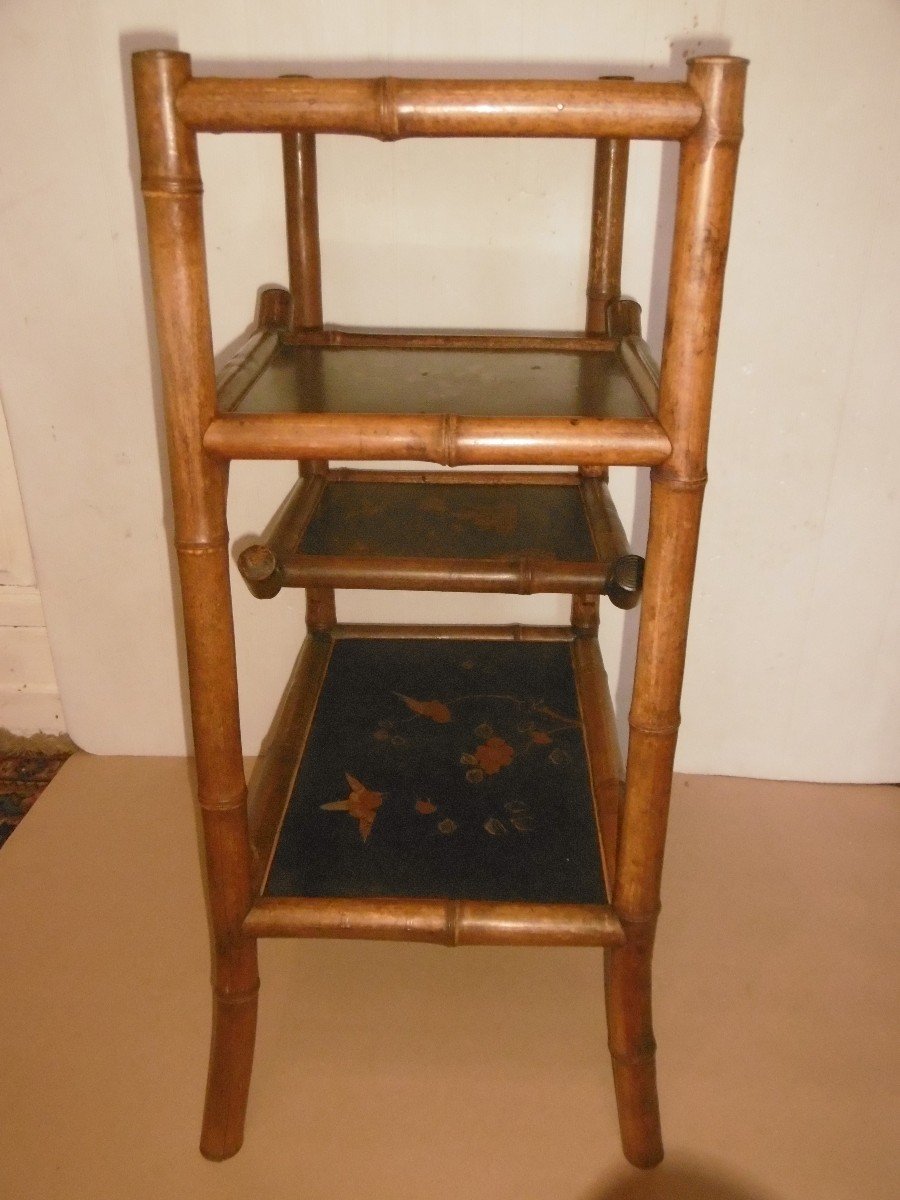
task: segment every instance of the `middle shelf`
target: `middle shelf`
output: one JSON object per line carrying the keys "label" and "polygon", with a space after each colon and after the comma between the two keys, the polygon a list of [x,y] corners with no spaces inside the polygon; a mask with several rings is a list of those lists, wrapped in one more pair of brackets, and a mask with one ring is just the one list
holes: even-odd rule
{"label": "middle shelf", "polygon": [[546,592],[606,594],[620,608],[632,608],[639,599],[644,561],[631,552],[604,480],[568,472],[415,472],[333,469],[301,478],[276,515],[264,540],[242,550],[238,566],[251,591],[259,598],[273,597],[283,586],[529,593]]}

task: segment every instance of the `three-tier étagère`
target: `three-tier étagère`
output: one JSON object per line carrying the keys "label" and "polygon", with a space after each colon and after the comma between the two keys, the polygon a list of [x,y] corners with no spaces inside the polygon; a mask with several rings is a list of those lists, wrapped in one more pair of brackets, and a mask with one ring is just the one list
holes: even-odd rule
{"label": "three-tier \u00e9tag\u00e8re", "polygon": [[[651,961],[705,464],[712,384],[746,67],[740,58],[693,59],[685,82],[258,78],[193,78],[187,54],[148,50],[134,57],[135,90],[185,620],[193,726],[214,943],[214,1023],[201,1149],[211,1159],[235,1154],[242,1140],[254,1045],[258,985],[256,943],[259,936],[362,937],[461,943],[604,946],[610,1046],[624,1151],[636,1165],[651,1166],[662,1157],[650,1007]],[[597,141],[586,329],[579,335],[408,333],[342,330],[323,324],[315,158],[317,133],[362,134],[388,140],[414,136],[583,137]],[[261,293],[255,329],[216,379],[212,355],[196,138],[199,132],[279,132],[284,153],[290,287]],[[307,589],[307,632],[248,799],[240,737],[225,507],[230,459],[296,459],[301,475],[259,542],[242,550],[238,566],[253,595],[268,600],[286,586]],[[659,372],[640,333],[640,308],[621,294],[620,279],[628,149],[632,137],[678,140],[681,152],[665,343]],[[336,621],[335,588],[570,594],[573,614],[567,627],[349,626]],[[626,773],[622,771],[610,697],[596,639],[600,596],[628,609],[644,592]],[[631,552],[606,486],[611,465],[652,467],[651,517],[646,563]],[[422,471],[331,467],[331,459],[421,461]]]}

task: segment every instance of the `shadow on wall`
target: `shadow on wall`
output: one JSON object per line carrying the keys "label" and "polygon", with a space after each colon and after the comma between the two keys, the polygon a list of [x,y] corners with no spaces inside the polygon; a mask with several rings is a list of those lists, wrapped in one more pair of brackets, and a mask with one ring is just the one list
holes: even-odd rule
{"label": "shadow on wall", "polygon": [[763,1191],[752,1185],[747,1185],[719,1169],[687,1159],[667,1161],[650,1172],[623,1171],[609,1182],[585,1194],[580,1200],[782,1200],[769,1190]]}

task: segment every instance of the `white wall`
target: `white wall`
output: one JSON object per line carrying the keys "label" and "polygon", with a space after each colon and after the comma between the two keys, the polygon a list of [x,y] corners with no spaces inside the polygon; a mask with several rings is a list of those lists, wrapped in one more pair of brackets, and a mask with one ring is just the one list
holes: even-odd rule
{"label": "white wall", "polygon": [[[147,295],[126,71],[132,48],[177,44],[193,53],[197,71],[260,64],[267,72],[594,75],[618,68],[650,79],[679,75],[687,52],[730,49],[752,60],[711,445],[711,465],[684,699],[679,765],[684,770],[823,779],[892,780],[900,777],[896,714],[900,700],[900,523],[891,450],[898,439],[896,301],[900,276],[897,210],[900,10],[892,0],[781,2],[493,2],[200,2],[8,0],[0,11],[0,132],[5,169],[0,180],[0,374],[70,733],[96,752],[177,753],[184,749],[183,679],[161,473],[158,387],[148,342]],[[582,318],[591,147],[564,143],[399,143],[323,137],[319,151],[327,318],[359,323],[577,328]],[[278,139],[224,137],[203,142],[215,339],[223,348],[247,325],[259,284],[284,280]],[[242,700],[247,746],[252,751],[268,721],[302,626],[301,593],[255,603],[236,582]],[[626,288],[644,301],[651,341],[658,345],[663,318],[664,256],[656,252],[656,232],[671,219],[672,157],[643,144],[634,148],[625,272]],[[338,600],[347,618],[566,619],[561,600],[347,594]],[[290,465],[236,466],[230,520],[234,536],[259,531],[292,476]],[[628,686],[615,680],[634,649],[634,616],[607,618],[602,641],[620,701]],[[635,512],[635,475],[617,471],[613,483],[627,526]],[[645,481],[639,481],[636,520],[644,520]]]}

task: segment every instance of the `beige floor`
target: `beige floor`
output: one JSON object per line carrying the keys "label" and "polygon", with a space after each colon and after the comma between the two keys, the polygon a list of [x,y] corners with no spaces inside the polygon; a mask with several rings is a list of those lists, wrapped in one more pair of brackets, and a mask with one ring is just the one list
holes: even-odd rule
{"label": "beige floor", "polygon": [[208,1024],[207,947],[187,765],[179,760],[75,757],[0,854],[0,1197],[11,1198],[318,1200],[359,1197],[369,1200],[620,1200],[651,1197],[707,1200],[894,1200],[899,1195],[897,1074],[897,789],[778,784],[686,776],[677,780],[657,963],[657,1026],[667,1162],[649,1175],[633,1171],[620,1158],[604,1038],[599,951],[459,949],[354,943],[263,942],[260,1029],[245,1147],[230,1163],[207,1164],[196,1151]]}

